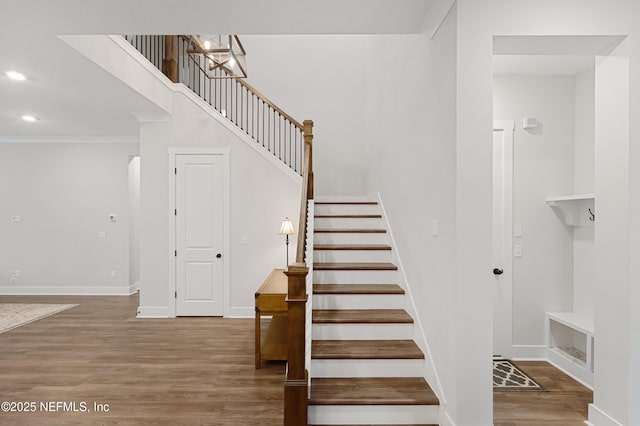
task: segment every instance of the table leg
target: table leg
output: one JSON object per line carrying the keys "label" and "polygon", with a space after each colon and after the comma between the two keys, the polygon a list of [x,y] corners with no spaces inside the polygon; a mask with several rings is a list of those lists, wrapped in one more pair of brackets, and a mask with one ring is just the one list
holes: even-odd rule
{"label": "table leg", "polygon": [[255,316],[255,369],[260,369],[261,367],[261,328],[261,324],[260,311],[256,309]]}

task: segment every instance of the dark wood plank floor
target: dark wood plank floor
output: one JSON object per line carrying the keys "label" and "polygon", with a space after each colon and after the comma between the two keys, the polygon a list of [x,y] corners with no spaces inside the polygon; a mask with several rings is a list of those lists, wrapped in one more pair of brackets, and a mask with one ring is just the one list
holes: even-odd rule
{"label": "dark wood plank floor", "polygon": [[[261,370],[254,370],[253,319],[188,318],[135,320],[138,297],[64,297],[0,296],[0,303],[78,303],[77,307],[0,334],[0,401],[29,402],[80,402],[109,404],[109,413],[66,413],[62,412],[12,413],[0,412],[0,425],[24,425],[154,425],[269,426],[282,425],[284,363],[266,363]],[[546,363],[521,361],[520,366],[551,392],[494,393],[494,426],[582,426],[593,395],[590,391]]]}
{"label": "dark wood plank floor", "polygon": [[29,402],[80,402],[109,404],[109,413],[54,412],[20,413],[0,413],[0,425],[216,425],[283,425],[283,397],[284,363],[266,363],[260,371],[254,368],[253,319],[190,318],[170,319],[135,319],[138,297],[48,297],[0,296],[0,303],[79,303],[77,307],[1,334],[0,339],[0,401]]}
{"label": "dark wood plank floor", "polygon": [[584,422],[587,418],[588,404],[593,401],[592,391],[585,387],[546,362],[513,362],[550,392],[494,392],[494,426],[584,426]]}

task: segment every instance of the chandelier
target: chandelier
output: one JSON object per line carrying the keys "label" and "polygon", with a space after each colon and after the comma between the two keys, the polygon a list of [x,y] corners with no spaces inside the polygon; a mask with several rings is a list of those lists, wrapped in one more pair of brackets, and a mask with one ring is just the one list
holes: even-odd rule
{"label": "chandelier", "polygon": [[191,35],[187,51],[189,56],[206,75],[209,79],[232,78],[246,78],[246,53],[237,35]]}

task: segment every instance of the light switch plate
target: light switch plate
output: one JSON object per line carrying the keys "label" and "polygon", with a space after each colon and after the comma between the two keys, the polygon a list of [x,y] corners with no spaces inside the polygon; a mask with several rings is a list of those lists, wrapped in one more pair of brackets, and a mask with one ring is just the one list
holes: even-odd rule
{"label": "light switch plate", "polygon": [[106,238],[106,233],[105,231],[101,231],[98,233],[98,237],[102,239]]}
{"label": "light switch plate", "polygon": [[437,236],[438,234],[438,220],[434,219],[433,221],[432,219],[432,234],[433,236]]}
{"label": "light switch plate", "polygon": [[522,256],[522,250],[523,246],[521,245],[515,245],[514,248],[514,257],[519,258],[523,257]]}
{"label": "light switch plate", "polygon": [[249,241],[249,240],[248,236],[244,235],[246,236],[241,236],[241,244],[244,245],[248,245]]}

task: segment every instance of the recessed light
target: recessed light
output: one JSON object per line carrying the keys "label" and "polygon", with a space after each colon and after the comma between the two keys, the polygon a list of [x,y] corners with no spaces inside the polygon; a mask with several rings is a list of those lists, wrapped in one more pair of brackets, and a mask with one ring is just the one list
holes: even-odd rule
{"label": "recessed light", "polygon": [[24,121],[29,122],[36,122],[38,119],[35,117],[31,115],[23,115],[22,118]]}
{"label": "recessed light", "polygon": [[6,74],[10,79],[17,81],[24,81],[26,80],[26,76],[16,71],[7,71]]}

